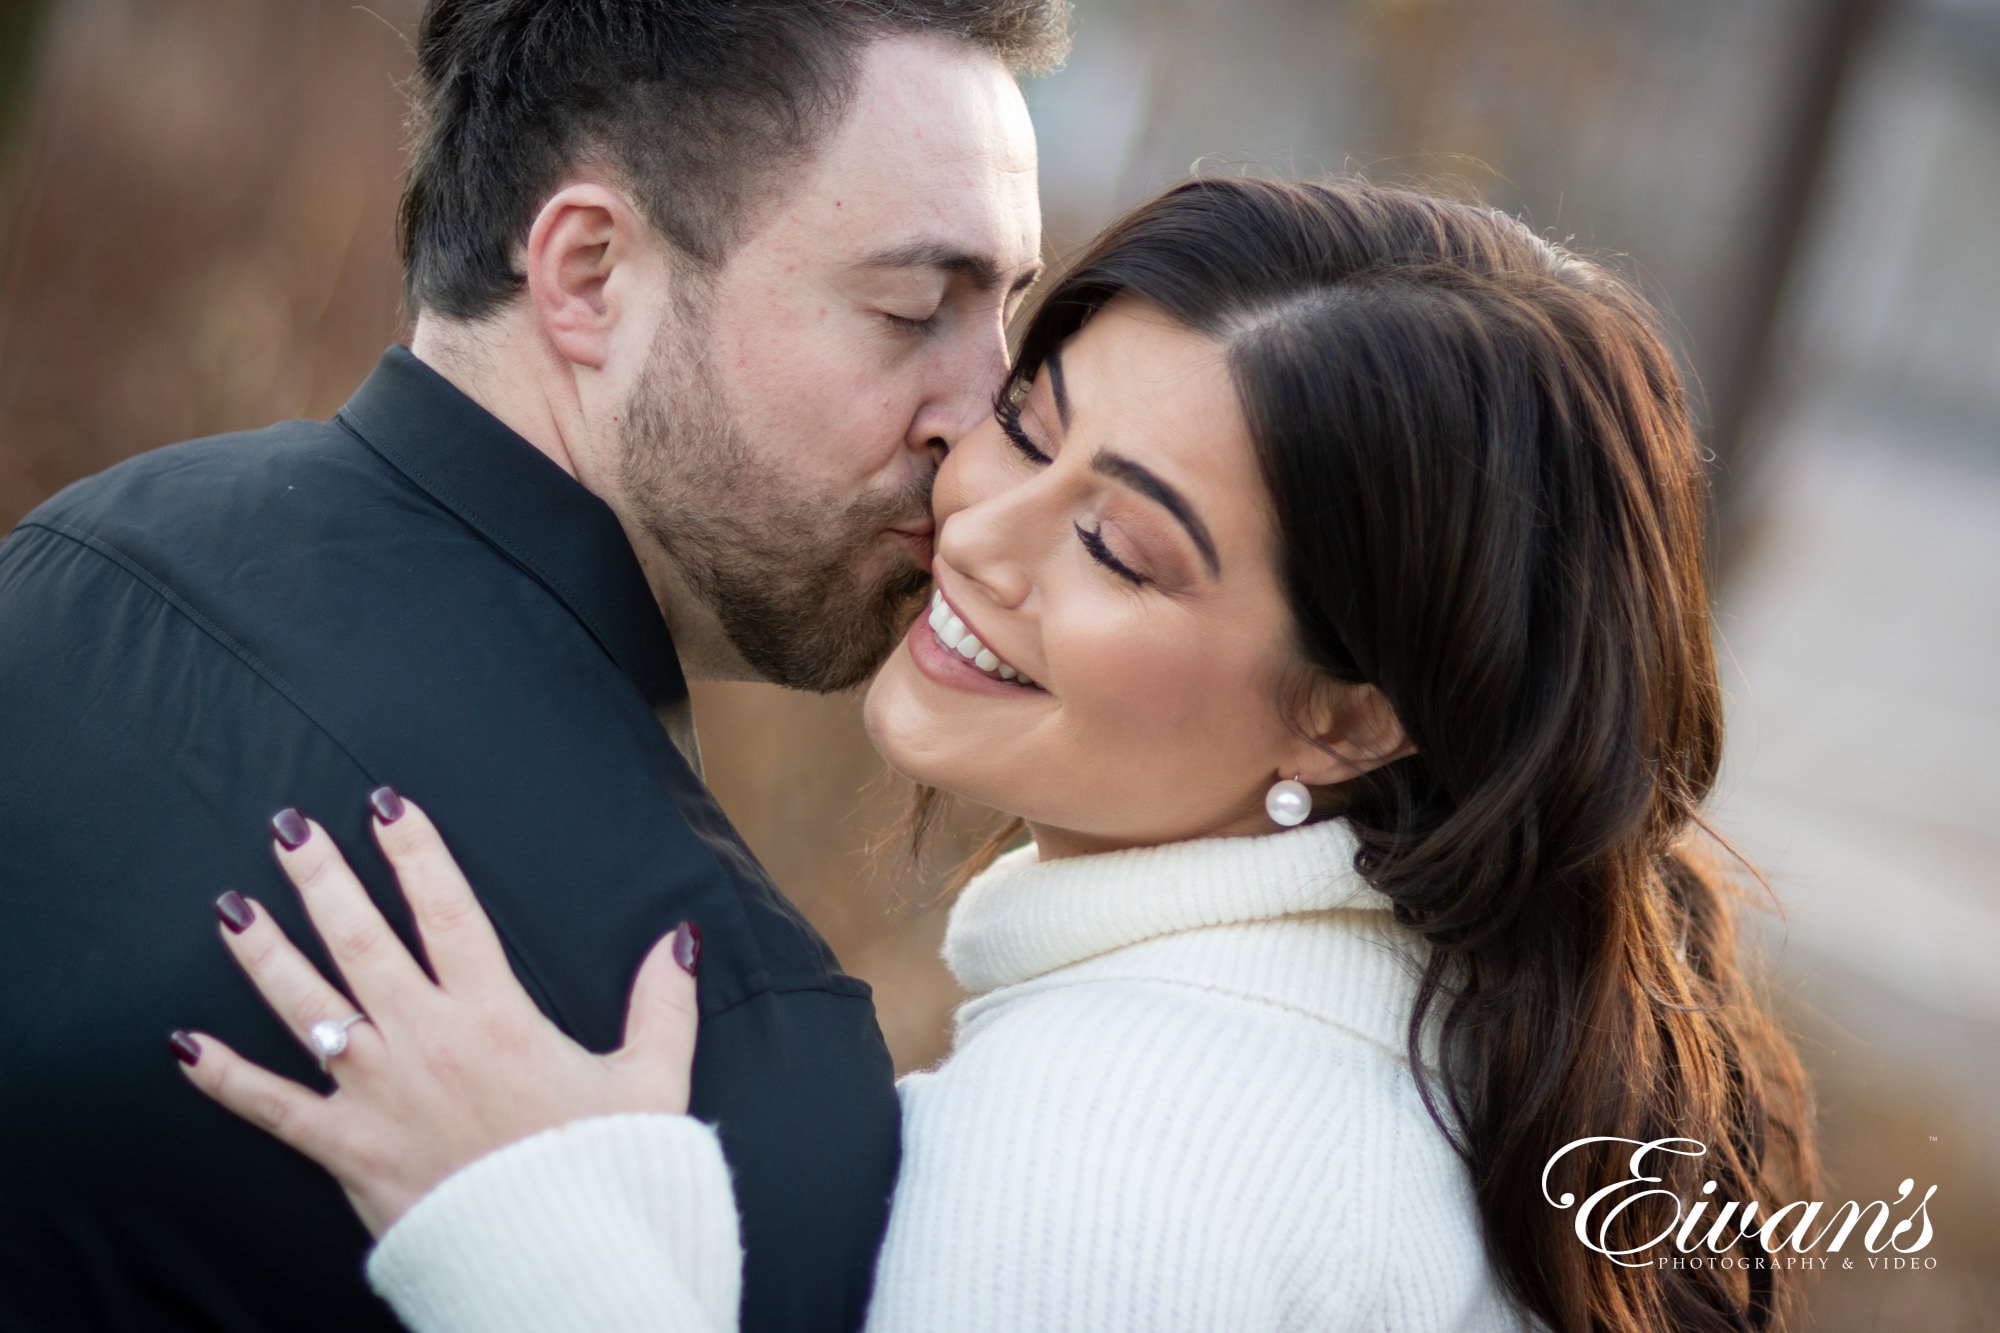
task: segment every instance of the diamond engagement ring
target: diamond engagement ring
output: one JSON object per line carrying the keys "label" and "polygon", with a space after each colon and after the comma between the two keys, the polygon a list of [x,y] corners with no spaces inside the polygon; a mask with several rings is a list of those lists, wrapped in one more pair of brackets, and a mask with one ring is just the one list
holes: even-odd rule
{"label": "diamond engagement ring", "polygon": [[318,1057],[320,1068],[325,1072],[331,1059],[343,1053],[349,1045],[348,1029],[356,1023],[367,1021],[365,1013],[356,1012],[341,1020],[322,1020],[312,1025],[307,1034],[307,1043]]}

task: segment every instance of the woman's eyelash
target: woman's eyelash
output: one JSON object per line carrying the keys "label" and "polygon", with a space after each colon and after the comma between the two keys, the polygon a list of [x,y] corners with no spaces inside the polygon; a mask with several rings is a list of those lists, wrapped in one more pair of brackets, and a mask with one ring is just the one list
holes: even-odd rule
{"label": "woman's eyelash", "polygon": [[1101,529],[1086,528],[1080,523],[1074,523],[1074,527],[1082,543],[1092,558],[1116,575],[1136,587],[1144,586],[1148,580],[1118,559],[1110,550],[1101,535]]}
{"label": "woman's eyelash", "polygon": [[[1008,441],[1029,461],[1036,464],[1046,464],[1053,460],[1033,443],[1021,425],[1021,406],[1018,399],[1004,389],[994,402],[995,417]],[[1135,587],[1144,586],[1149,580],[1117,558],[1103,540],[1100,529],[1087,528],[1076,522],[1074,527],[1081,542],[1090,556],[1115,575]]]}
{"label": "woman's eyelash", "polygon": [[884,318],[891,326],[900,330],[912,332],[926,332],[934,325],[936,316],[932,315],[919,318],[908,317],[886,312],[882,312]]}
{"label": "woman's eyelash", "polygon": [[1021,425],[1021,408],[1019,402],[1004,389],[994,402],[995,416],[1008,440],[1029,462],[1044,464],[1052,461],[1048,455],[1034,445]]}

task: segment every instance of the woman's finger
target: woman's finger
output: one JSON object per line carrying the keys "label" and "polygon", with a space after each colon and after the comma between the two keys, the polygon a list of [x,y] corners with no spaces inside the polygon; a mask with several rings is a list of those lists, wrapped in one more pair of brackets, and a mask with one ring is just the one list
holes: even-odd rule
{"label": "woman's finger", "polygon": [[170,1036],[170,1046],[186,1077],[213,1100],[331,1170],[337,1170],[335,1138],[327,1099],[244,1058],[222,1042],[206,1033],[176,1032]]}
{"label": "woman's finger", "polygon": [[[223,919],[223,941],[271,1009],[309,1051],[314,1049],[309,1036],[314,1025],[326,1021],[339,1023],[357,1012],[356,1004],[323,977],[311,961],[297,949],[260,903],[231,892],[217,901],[217,914]],[[368,1030],[369,1024],[353,1024],[346,1028],[350,1052],[357,1046],[380,1040],[379,1034]],[[337,1072],[339,1059],[329,1063],[330,1072]]]}
{"label": "woman's finger", "polygon": [[465,877],[428,816],[416,803],[403,799],[389,787],[383,787],[371,794],[377,842],[396,873],[439,985],[449,991],[473,989],[494,981],[514,982],[497,933]]}
{"label": "woman's finger", "polygon": [[642,963],[634,983],[625,1030],[625,1045],[610,1057],[611,1062],[641,1075],[649,1086],[648,1109],[685,1113],[698,1026],[696,973],[701,949],[701,933],[692,923],[684,922],[656,944]]}
{"label": "woman's finger", "polygon": [[429,978],[389,926],[323,827],[289,808],[273,818],[274,850],[282,869],[292,881],[315,928],[362,1008],[373,1014],[387,1014],[432,988]]}

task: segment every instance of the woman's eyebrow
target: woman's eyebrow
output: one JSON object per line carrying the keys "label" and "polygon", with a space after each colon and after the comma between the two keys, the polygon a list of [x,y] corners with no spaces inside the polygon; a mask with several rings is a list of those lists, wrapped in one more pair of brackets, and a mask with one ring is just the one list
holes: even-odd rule
{"label": "woman's eyebrow", "polygon": [[[1117,454],[1100,452],[1093,456],[1091,465],[1094,472],[1130,487],[1167,510],[1183,527],[1200,552],[1212,577],[1219,577],[1220,569],[1217,551],[1205,525],[1192,506],[1181,493],[1151,471],[1134,461]],[[1050,352],[1045,361],[1059,419],[1065,430],[1070,428],[1070,407],[1059,348]]]}
{"label": "woman's eyebrow", "polygon": [[1182,494],[1152,472],[1136,462],[1117,454],[1100,452],[1093,456],[1091,466],[1094,472],[1132,488],[1163,507],[1181,524],[1201,553],[1212,577],[1219,577],[1220,571],[1216,549],[1203,522]]}

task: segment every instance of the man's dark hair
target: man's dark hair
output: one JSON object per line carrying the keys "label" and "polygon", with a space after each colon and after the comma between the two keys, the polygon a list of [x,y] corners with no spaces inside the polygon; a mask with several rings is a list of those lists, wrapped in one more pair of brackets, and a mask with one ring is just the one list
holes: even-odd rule
{"label": "man's dark hair", "polygon": [[842,116],[856,82],[860,54],[873,39],[900,34],[938,34],[986,49],[1018,73],[1044,71],[1059,62],[1067,50],[1068,0],[430,0],[420,26],[414,89],[412,161],[398,217],[408,306],[461,319],[482,318],[518,292],[524,280],[511,260],[541,204],[564,172],[584,162],[600,164],[630,189],[646,219],[698,266],[718,265],[786,168],[801,163]]}

